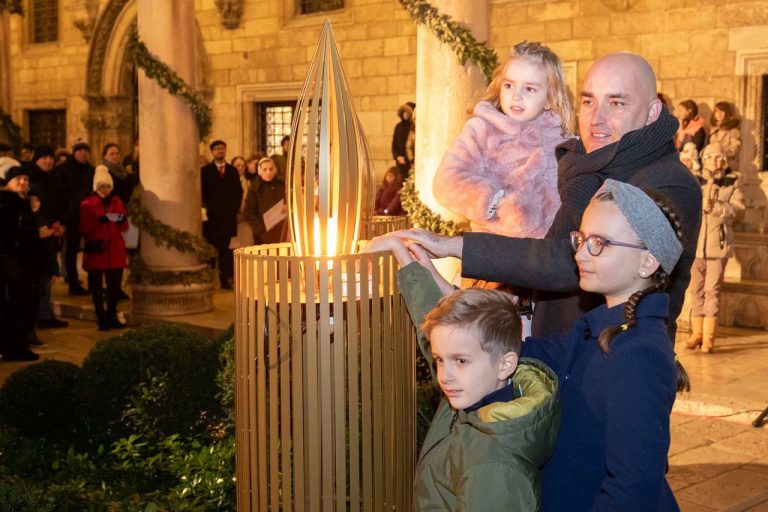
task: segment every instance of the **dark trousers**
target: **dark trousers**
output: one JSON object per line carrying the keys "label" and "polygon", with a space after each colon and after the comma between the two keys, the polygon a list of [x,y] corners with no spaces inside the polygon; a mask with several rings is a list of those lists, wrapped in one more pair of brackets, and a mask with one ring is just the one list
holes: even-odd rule
{"label": "dark trousers", "polygon": [[233,250],[229,248],[229,239],[224,242],[220,242],[214,245],[218,252],[218,266],[220,283],[222,287],[230,286],[234,276]]}
{"label": "dark trousers", "polygon": [[[100,327],[107,326],[111,322],[117,322],[117,307],[122,269],[93,270],[88,270],[88,285],[91,292],[98,323]],[[106,280],[106,291],[102,286]]]}
{"label": "dark trousers", "polygon": [[20,276],[6,280],[0,281],[0,354],[10,358],[29,352],[29,339],[27,334],[34,331],[34,324],[37,313],[38,297],[35,283],[27,276]]}
{"label": "dark trousers", "polygon": [[78,279],[77,257],[80,247],[82,237],[77,224],[66,225],[65,238],[65,242],[64,261],[66,274],[70,289],[77,288],[79,284]]}
{"label": "dark trousers", "polygon": [[52,275],[43,275],[39,277],[38,286],[38,295],[39,303],[37,315],[37,320],[51,320],[55,317],[52,306],[51,299]]}

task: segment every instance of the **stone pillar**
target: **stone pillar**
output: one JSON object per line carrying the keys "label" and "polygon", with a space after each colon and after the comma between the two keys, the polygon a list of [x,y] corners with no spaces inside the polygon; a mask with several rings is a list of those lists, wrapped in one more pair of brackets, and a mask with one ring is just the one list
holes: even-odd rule
{"label": "stone pillar", "polygon": [[[445,220],[461,220],[461,218],[441,206],[434,198],[432,185],[435,173],[445,153],[459,135],[464,124],[469,117],[468,110],[479,100],[487,85],[479,67],[470,63],[460,65],[456,55],[450,47],[439,41],[430,28],[419,25],[417,32],[416,154],[415,169],[415,186],[422,202]],[[487,41],[489,36],[488,0],[480,0],[469,2],[458,0],[433,0],[431,4],[442,13],[451,16],[453,20],[467,25],[477,41]],[[460,272],[460,261],[451,258],[436,261],[437,267],[443,276],[450,281],[455,282]]]}
{"label": "stone pillar", "polygon": [[10,14],[7,10],[0,10],[0,109],[10,115],[12,106],[11,99],[11,51]]}
{"label": "stone pillar", "polygon": [[[181,96],[173,96],[139,71],[139,131],[142,145],[141,180],[143,186],[142,203],[157,219],[176,228],[199,236],[201,232],[201,196],[198,153],[199,134],[195,116]],[[171,2],[159,2],[155,0],[138,0],[138,25],[140,37],[152,54],[167,65],[189,84],[195,84],[195,23],[194,0],[178,0]],[[196,285],[134,286],[134,313],[139,315],[160,316],[206,311],[212,309],[212,284]],[[194,254],[182,252],[159,245],[146,232],[141,233],[141,256],[151,271],[187,271],[205,268]]]}
{"label": "stone pillar", "polygon": [[[416,155],[415,171],[415,184],[422,201],[446,220],[458,218],[440,206],[434,198],[432,191],[433,178],[444,154],[457,137],[469,116],[467,112],[482,95],[487,85],[480,69],[473,64],[460,65],[454,52],[445,44],[439,41],[430,28],[420,25],[417,31]],[[480,0],[469,2],[458,0],[433,0],[431,4],[443,14],[451,16],[453,20],[468,25],[477,41],[487,41],[489,36],[488,0]]]}

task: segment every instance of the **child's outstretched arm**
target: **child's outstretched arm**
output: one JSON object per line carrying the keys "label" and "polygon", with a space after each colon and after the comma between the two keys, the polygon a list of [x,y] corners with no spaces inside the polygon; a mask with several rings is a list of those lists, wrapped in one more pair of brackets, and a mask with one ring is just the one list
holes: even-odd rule
{"label": "child's outstretched arm", "polygon": [[[401,266],[397,273],[397,283],[413,322],[417,328],[419,348],[432,369],[431,348],[427,339],[420,327],[427,313],[433,309],[445,294],[430,270],[421,264],[419,259],[424,260],[430,267],[434,269],[425,250],[420,247],[409,247],[400,239],[390,234],[372,239],[364,248],[363,252],[392,251]],[[444,287],[453,288],[444,279],[440,277]]]}

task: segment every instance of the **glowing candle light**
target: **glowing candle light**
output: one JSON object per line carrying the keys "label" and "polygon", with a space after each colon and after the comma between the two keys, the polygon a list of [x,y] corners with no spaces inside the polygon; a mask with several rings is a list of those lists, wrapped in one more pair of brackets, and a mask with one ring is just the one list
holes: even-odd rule
{"label": "glowing candle light", "polygon": [[355,111],[348,85],[344,76],[330,23],[326,20],[319,44],[309,70],[295,113],[288,159],[287,181],[289,192],[289,218],[296,253],[300,255],[337,255],[354,253],[360,236],[363,220],[369,216],[373,202],[371,192],[374,188],[366,139]]}

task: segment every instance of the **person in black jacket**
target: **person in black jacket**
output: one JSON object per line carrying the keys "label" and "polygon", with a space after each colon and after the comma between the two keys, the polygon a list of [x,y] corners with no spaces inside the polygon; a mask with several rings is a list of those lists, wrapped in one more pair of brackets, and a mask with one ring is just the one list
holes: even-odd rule
{"label": "person in black jacket", "polygon": [[234,270],[233,259],[233,252],[229,247],[230,239],[237,234],[237,216],[241,204],[243,192],[238,172],[234,167],[226,162],[226,143],[221,140],[215,140],[209,145],[214,160],[201,168],[201,179],[202,205],[205,210],[207,219],[203,224],[203,234],[205,239],[218,250],[218,264],[220,285],[222,289],[232,289],[232,282]]}
{"label": "person in black jacket", "polygon": [[39,234],[30,205],[26,199],[29,188],[28,168],[14,167],[9,170],[6,176],[7,182],[6,188],[0,191],[0,352],[3,361],[30,361],[39,359],[39,355],[30,350],[28,333],[34,330],[34,322],[37,310],[36,284],[38,273],[34,256]]}
{"label": "person in black jacket", "polygon": [[403,180],[407,179],[413,162],[410,161],[406,149],[407,140],[413,124],[413,115],[415,104],[410,101],[405,104],[400,106],[397,111],[398,116],[401,120],[395,127],[392,140],[392,154],[396,165],[400,171]]}
{"label": "person in black jacket", "polygon": [[82,200],[90,194],[94,172],[94,168],[90,162],[90,147],[86,142],[78,141],[73,145],[72,154],[65,163],[56,168],[53,172],[60,182],[63,188],[65,200],[65,206],[63,210],[63,223],[66,229],[65,238],[64,262],[70,295],[86,296],[90,293],[82,285],[78,277],[77,258],[82,238],[79,228],[79,207]]}
{"label": "person in black jacket", "polygon": [[671,340],[675,335],[677,318],[681,310],[685,291],[688,286],[700,223],[701,191],[696,180],[680,161],[673,140],[679,124],[657,97],[655,76],[651,67],[642,57],[629,53],[617,53],[601,58],[593,64],[587,73],[581,93],[579,119],[580,139],[570,139],[555,148],[558,161],[558,188],[562,203],[549,230],[544,239],[512,238],[482,233],[468,233],[461,237],[446,237],[420,230],[400,232],[399,236],[419,243],[436,256],[462,257],[462,276],[501,282],[534,290],[535,309],[531,333],[539,337],[567,331],[572,323],[601,302],[598,296],[577,290],[579,280],[569,243],[569,232],[577,230],[583,213],[591,198],[607,177],[642,188],[652,188],[663,194],[679,214],[684,228],[684,252],[671,278],[669,329]]}

